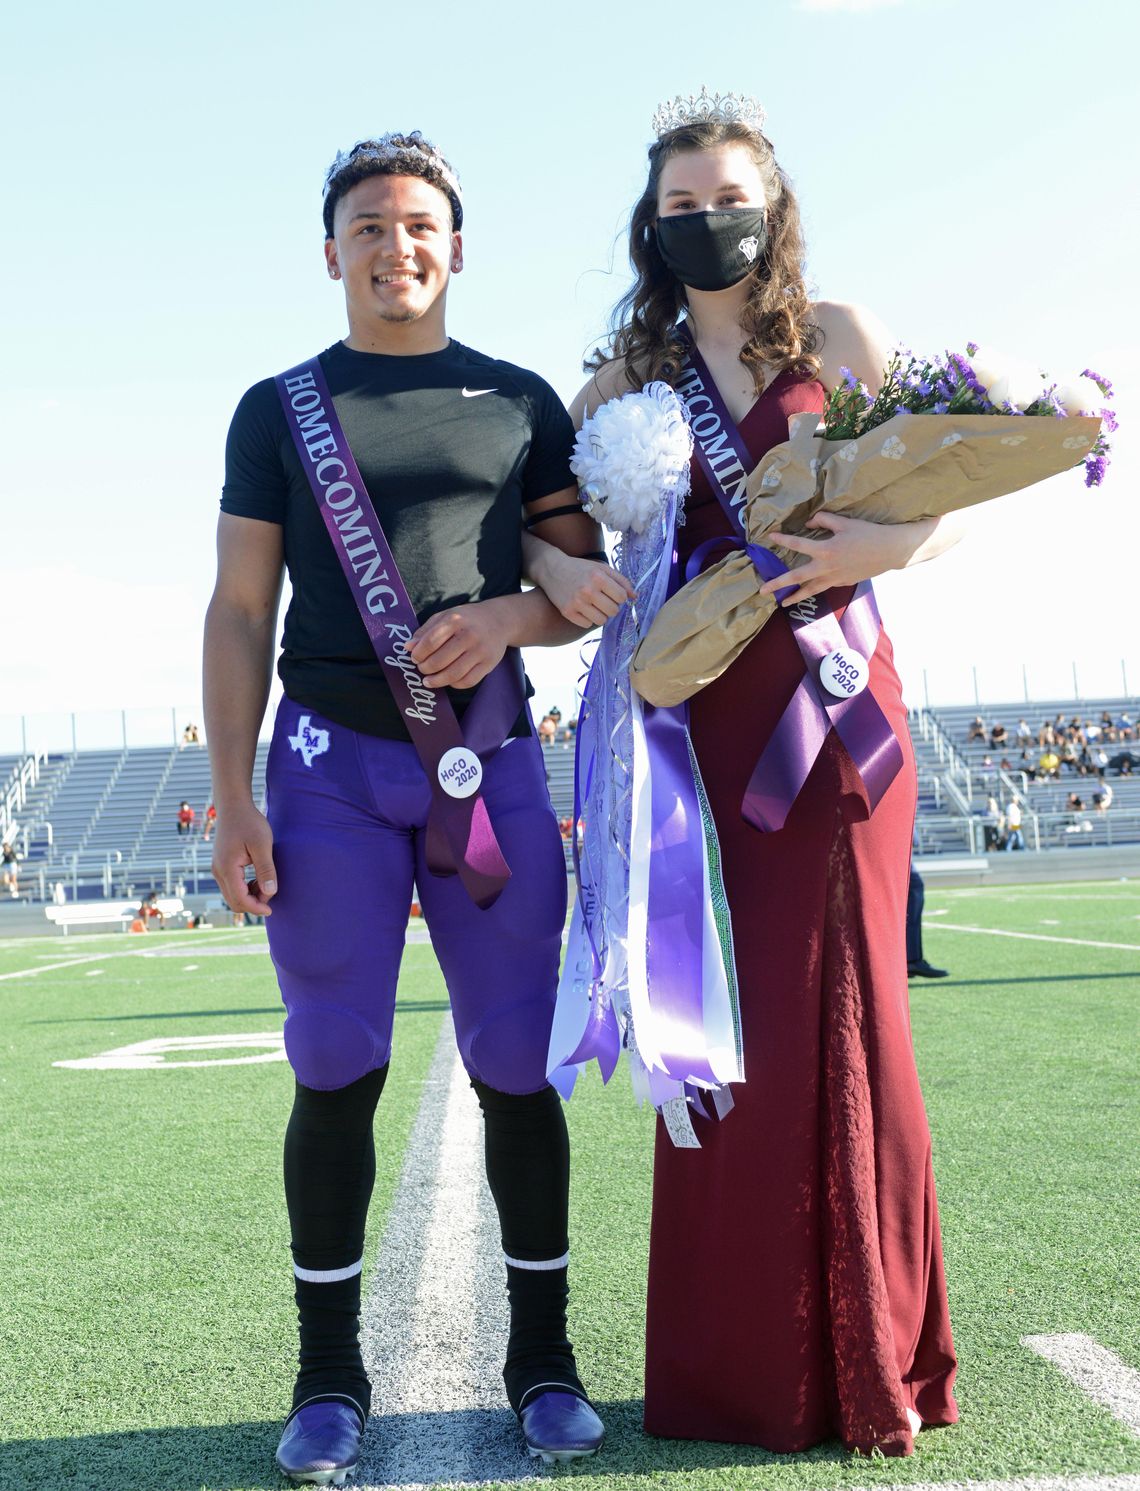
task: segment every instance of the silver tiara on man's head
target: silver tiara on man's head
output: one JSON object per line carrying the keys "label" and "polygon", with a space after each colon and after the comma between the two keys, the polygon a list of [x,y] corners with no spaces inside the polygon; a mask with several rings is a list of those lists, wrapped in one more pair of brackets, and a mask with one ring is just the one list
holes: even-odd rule
{"label": "silver tiara on man's head", "polygon": [[449,194],[453,195],[457,209],[457,218],[462,219],[462,193],[459,178],[449,163],[434,145],[417,130],[406,134],[390,132],[375,138],[359,141],[349,151],[340,151],[327,172],[323,193],[327,197],[338,177],[350,166],[362,161],[396,162],[409,157],[427,166],[442,180]]}
{"label": "silver tiara on man's head", "polygon": [[740,123],[757,132],[761,132],[766,117],[764,109],[754,97],[736,93],[710,94],[703,85],[699,95],[680,95],[660,105],[653,116],[652,127],[658,139],[678,128],[699,123]]}

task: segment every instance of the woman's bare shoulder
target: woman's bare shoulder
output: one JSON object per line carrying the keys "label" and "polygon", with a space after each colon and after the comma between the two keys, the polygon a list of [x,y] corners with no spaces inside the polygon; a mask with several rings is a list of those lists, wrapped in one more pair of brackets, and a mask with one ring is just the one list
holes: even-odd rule
{"label": "woman's bare shoulder", "polygon": [[864,306],[845,302],[817,301],[812,304],[811,318],[822,334],[822,343],[818,350],[822,363],[820,378],[826,389],[834,388],[840,380],[843,367],[849,368],[871,388],[877,389],[895,341],[881,319]]}
{"label": "woman's bare shoulder", "polygon": [[630,386],[626,374],[626,363],[624,357],[616,357],[604,363],[592,373],[571,404],[570,413],[576,428],[599,407],[611,399],[630,391]]}

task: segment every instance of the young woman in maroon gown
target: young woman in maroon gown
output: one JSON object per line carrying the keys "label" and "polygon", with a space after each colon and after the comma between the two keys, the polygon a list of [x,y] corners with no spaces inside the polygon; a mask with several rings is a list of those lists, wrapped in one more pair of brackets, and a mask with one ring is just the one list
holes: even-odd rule
{"label": "young woman in maroon gown", "polygon": [[[722,676],[691,699],[691,734],[719,834],[739,981],[746,1078],[725,1121],[698,1123],[701,1149],[676,1149],[658,1121],[648,1297],[645,1427],[658,1436],[750,1443],[790,1453],[837,1435],[850,1448],[908,1455],[917,1427],[955,1422],[955,1375],[928,1130],[912,1049],[906,982],[905,913],[916,775],[898,679],[885,631],[871,659],[870,687],[903,746],[905,765],[870,818],[851,759],[832,731],[782,830],[764,834],[743,820],[740,807],[751,772],[804,671],[786,618],[776,615]],[[810,303],[804,287],[799,212],[760,128],[713,118],[666,131],[650,150],[650,181],[631,218],[631,256],[638,280],[618,310],[613,345],[573,409],[578,421],[607,399],[660,377],[675,382],[681,355],[674,331],[681,309],[754,461],[786,437],[789,414],[822,411],[826,390],[847,366],[874,389],[890,347],[874,319],[850,306]],[[821,514],[819,539],[779,538],[806,557],[792,602],[822,591],[840,614],[858,580],[931,557],[954,541],[935,521],[890,528]],[[540,582],[579,621],[617,609],[604,570],[591,580],[579,560]],[[695,459],[686,522],[679,530],[680,563],[704,540],[731,530]],[[731,250],[743,231],[762,244],[752,268],[733,268]]]}

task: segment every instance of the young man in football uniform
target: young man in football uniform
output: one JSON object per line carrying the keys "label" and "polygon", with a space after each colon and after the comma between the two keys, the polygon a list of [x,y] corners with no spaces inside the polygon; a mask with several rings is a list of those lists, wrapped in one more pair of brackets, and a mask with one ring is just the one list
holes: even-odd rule
{"label": "young man in football uniform", "polygon": [[[512,1322],[504,1382],[531,1453],[558,1460],[593,1453],[604,1433],[580,1382],[566,1332],[568,1147],[561,1103],[544,1076],[567,896],[562,846],[521,684],[515,648],[563,643],[579,635],[538,590],[521,591],[523,519],[568,554],[599,552],[599,533],[579,508],[571,470],[572,425],[552,390],[534,373],[471,350],[446,335],[448,280],[462,268],[462,195],[453,168],[418,132],[360,142],[329,169],[324,202],[326,270],[344,285],[349,335],[301,369],[257,384],[242,397],[230,427],[218,541],[218,576],[205,638],[206,719],[218,816],[213,869],[231,907],[264,916],[286,1011],[285,1042],[297,1085],[285,1142],[285,1175],[300,1331],[300,1370],[277,1461],[294,1480],[341,1481],[355,1466],[371,1396],[358,1345],[362,1247],[375,1166],[371,1121],[388,1071],[396,981],[414,881],[449,990],[458,1046],[484,1113],[488,1180],[499,1211]],[[267,769],[267,818],[252,802],[250,777],[269,684],[278,596],[286,568],[293,583],[279,666],[284,688]],[[602,622],[625,598],[624,581],[600,564],[581,622]],[[449,720],[447,750],[431,743]]]}

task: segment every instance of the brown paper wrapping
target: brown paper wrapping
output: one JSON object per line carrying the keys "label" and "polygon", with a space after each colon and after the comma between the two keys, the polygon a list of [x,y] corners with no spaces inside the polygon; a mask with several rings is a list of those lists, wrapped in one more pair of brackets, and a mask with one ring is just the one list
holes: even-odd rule
{"label": "brown paper wrapping", "polygon": [[[743,519],[749,542],[763,544],[768,531],[805,533],[808,520],[820,509],[880,523],[901,523],[942,515],[1005,495],[1057,474],[1083,461],[1099,432],[1099,419],[1088,417],[900,414],[854,440],[829,440],[816,436],[816,416],[802,413],[789,418],[789,439],[764,455],[748,479]],[[633,660],[632,681],[638,692],[653,705],[676,705],[719,677],[763,626],[777,606],[772,597],[758,594],[763,581],[744,552],[734,551],[682,587],[659,611]],[[773,546],[773,552],[793,568],[805,558]]]}

